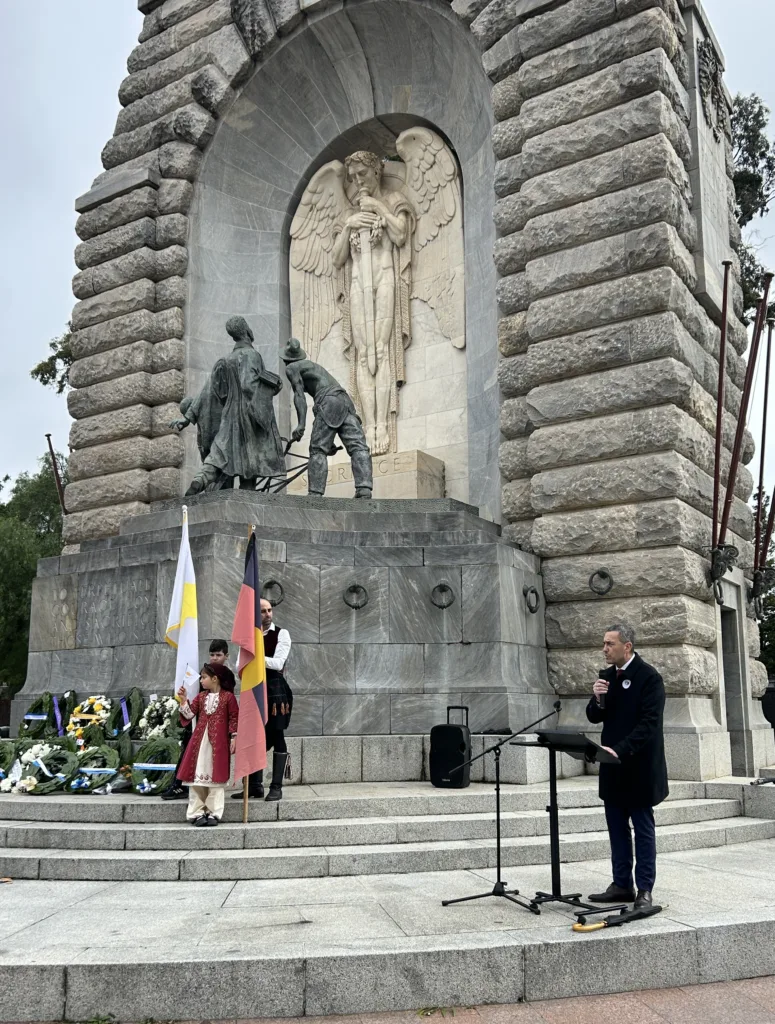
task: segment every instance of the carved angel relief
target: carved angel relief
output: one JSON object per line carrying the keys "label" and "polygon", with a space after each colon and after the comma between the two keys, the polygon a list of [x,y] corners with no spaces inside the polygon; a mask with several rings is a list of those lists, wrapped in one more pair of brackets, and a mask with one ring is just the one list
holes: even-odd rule
{"label": "carved angel relief", "polygon": [[404,131],[395,142],[400,160],[384,160],[373,153],[360,151],[325,165],[314,175],[301,200],[291,226],[291,296],[293,329],[312,359],[321,362],[321,344],[340,320],[343,350],[350,363],[349,391],[356,402],[373,455],[397,450],[396,424],[399,408],[399,389],[405,381],[405,351],[412,342],[413,299],[425,302],[435,313],[440,331],[457,349],[465,346],[462,216],[459,176],[456,161],[440,136],[423,126]]}

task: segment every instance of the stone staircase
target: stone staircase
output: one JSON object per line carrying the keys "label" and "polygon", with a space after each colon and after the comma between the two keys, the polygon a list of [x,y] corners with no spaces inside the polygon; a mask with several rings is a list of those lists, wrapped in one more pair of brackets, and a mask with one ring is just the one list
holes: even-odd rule
{"label": "stone staircase", "polygon": [[[394,874],[494,867],[495,861],[493,785],[475,783],[463,791],[436,790],[423,783],[293,786],[279,803],[250,802],[250,823],[241,824],[241,803],[227,801],[225,819],[217,828],[195,829],[184,821],[185,804],[141,797],[56,795],[48,797],[0,797],[0,874],[19,879],[181,881]],[[703,783],[671,783],[671,798],[656,810],[658,849],[663,853],[709,848],[775,837],[775,820],[745,816],[738,789]],[[503,866],[510,867],[549,864],[547,785],[503,786]],[[559,789],[562,861],[576,862],[608,857],[609,846],[595,778],[562,780]]]}

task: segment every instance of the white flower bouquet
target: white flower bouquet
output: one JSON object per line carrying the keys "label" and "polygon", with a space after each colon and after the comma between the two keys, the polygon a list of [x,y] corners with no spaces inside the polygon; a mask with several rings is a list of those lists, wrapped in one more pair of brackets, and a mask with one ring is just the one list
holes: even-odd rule
{"label": "white flower bouquet", "polygon": [[180,729],[179,718],[180,704],[174,696],[152,698],[138,723],[141,740],[168,738],[176,738]]}
{"label": "white flower bouquet", "polygon": [[22,753],[20,759],[23,765],[30,765],[40,759],[44,759],[49,756],[54,748],[50,744],[44,743],[36,743]]}

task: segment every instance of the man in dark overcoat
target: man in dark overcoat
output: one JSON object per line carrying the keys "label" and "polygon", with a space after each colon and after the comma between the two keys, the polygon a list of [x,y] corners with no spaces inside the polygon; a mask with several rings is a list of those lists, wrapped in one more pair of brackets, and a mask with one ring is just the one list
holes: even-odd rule
{"label": "man in dark overcoat", "polygon": [[[629,625],[618,623],[609,627],[604,636],[603,651],[608,667],[593,685],[593,696],[587,707],[587,716],[591,723],[603,723],[601,743],[619,762],[600,765],[599,794],[604,803],[612,855],[613,883],[603,892],[590,895],[590,901],[604,903],[635,902],[636,910],[651,907],[656,873],[656,849],[654,808],[668,796],[668,779],[664,748],[663,719],[665,692],[663,681],[658,672],[634,652],[635,632]],[[630,821],[635,834],[635,877],[637,895],[633,888],[633,851]]]}

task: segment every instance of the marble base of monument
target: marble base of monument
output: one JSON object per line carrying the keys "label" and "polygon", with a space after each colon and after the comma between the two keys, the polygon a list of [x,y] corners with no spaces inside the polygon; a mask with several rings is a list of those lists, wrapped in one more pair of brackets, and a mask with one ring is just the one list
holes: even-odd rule
{"label": "marble base of monument", "polygon": [[[373,494],[374,499],[444,498],[445,494],[445,467],[442,461],[424,452],[416,450],[372,457],[374,487]],[[355,492],[351,466],[349,460],[343,460],[342,453],[329,461],[329,470],[326,487],[326,497],[351,498]],[[287,491],[291,494],[307,495],[307,477],[305,473],[290,484]]]}
{"label": "marble base of monument", "polygon": [[[314,738],[304,781],[347,781],[362,774],[362,737],[385,737],[369,775],[376,781],[406,745],[406,735],[423,735],[445,718],[448,704],[467,704],[473,733],[515,731],[550,710],[554,695],[547,678],[541,581],[537,559],[501,539],[499,526],[480,518],[472,507],[450,499],[363,501],[224,491],[188,499],[191,546],[197,578],[200,656],[204,662],[211,638],[229,637],[242,575],[249,523],[255,525],[264,593],[275,603],[275,622],[289,629],[294,643],[286,673],[296,696],[290,735]],[[80,553],[41,560],[34,586],[27,681],[13,705],[13,730],[32,699],[41,692],[122,695],[136,685],[147,694],[171,691],[175,652],[163,642],[180,540],[181,501],[157,504],[149,513],[125,520],[117,537],[84,543]],[[531,614],[525,590],[532,587],[539,607]],[[409,757],[421,776],[422,761]]]}

